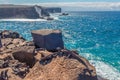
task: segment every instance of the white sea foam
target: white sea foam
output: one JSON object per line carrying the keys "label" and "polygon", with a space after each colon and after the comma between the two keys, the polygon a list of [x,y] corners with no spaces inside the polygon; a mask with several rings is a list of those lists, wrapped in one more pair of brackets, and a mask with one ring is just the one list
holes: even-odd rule
{"label": "white sea foam", "polygon": [[55,13],[54,14],[50,14],[50,18],[51,17],[56,20],[59,20],[59,14]]}
{"label": "white sea foam", "polygon": [[120,72],[112,66],[102,61],[101,62],[101,58],[93,55],[94,54],[88,53],[81,53],[81,55],[90,60],[88,61],[94,66],[95,66],[97,74],[98,75],[106,79],[111,80],[120,80]]}
{"label": "white sea foam", "polygon": [[73,37],[65,31],[63,31],[63,33],[64,37],[69,38],[69,39]]}
{"label": "white sea foam", "polygon": [[120,80],[120,72],[119,72],[113,67],[112,66],[101,61],[90,60],[90,63],[95,66],[97,73],[97,75],[99,75],[103,77],[104,78],[111,80]]}
{"label": "white sea foam", "polygon": [[48,21],[44,19],[0,19],[0,21],[23,21],[21,22],[26,21],[32,21],[30,22],[39,21]]}

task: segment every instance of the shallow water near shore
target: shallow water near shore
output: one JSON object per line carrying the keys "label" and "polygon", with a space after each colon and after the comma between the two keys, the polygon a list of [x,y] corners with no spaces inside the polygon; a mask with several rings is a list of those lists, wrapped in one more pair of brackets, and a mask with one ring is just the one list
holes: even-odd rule
{"label": "shallow water near shore", "polygon": [[59,29],[63,31],[63,38],[65,43],[65,47],[66,47],[69,49],[75,49],[79,51],[80,55],[84,56],[86,58],[96,67],[97,71],[97,73],[103,77],[108,79],[111,80],[120,80],[120,12],[68,12],[71,14],[68,16],[59,16],[56,20],[50,21],[8,21],[10,20],[4,21],[0,21],[0,30],[11,30],[19,32],[22,36],[28,40],[32,40],[31,34],[31,30],[46,29]]}

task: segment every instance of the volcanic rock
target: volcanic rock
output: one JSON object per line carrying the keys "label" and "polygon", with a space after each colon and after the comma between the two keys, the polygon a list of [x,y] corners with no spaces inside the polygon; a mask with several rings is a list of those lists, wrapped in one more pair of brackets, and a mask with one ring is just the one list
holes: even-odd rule
{"label": "volcanic rock", "polygon": [[18,60],[18,61],[26,63],[28,66],[32,67],[35,63],[36,61],[34,56],[33,53],[22,51],[15,51],[17,52],[13,52],[13,55],[14,59]]}

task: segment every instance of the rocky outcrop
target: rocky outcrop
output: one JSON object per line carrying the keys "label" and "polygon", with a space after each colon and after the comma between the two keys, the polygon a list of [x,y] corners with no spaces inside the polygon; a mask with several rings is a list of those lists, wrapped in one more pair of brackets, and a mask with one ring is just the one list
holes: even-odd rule
{"label": "rocky outcrop", "polygon": [[34,43],[32,42],[28,42],[20,35],[19,34],[19,33],[11,31],[5,30],[6,31],[1,31],[0,33],[2,45],[2,48],[0,49],[0,53],[9,53],[13,52],[17,50],[17,51],[20,50],[18,51],[23,50],[21,51],[25,50],[24,51],[30,50],[28,51],[34,51]]}
{"label": "rocky outcrop", "polygon": [[[33,42],[28,42],[19,35],[20,36],[9,36],[8,34],[9,32],[2,31],[1,33],[2,39],[2,43],[3,45],[1,49],[0,47],[0,80],[99,80],[106,80],[99,77],[97,77],[96,71],[94,67],[84,58],[81,56],[75,51],[71,51],[66,49],[58,48],[57,47],[56,52],[49,52],[48,50],[41,48],[35,48]],[[53,33],[48,31],[49,32],[44,32],[45,35],[51,33]],[[53,31],[54,34],[58,33],[59,35],[59,31],[55,32]],[[5,35],[4,36],[3,32],[7,33],[7,38],[5,33]],[[10,31],[11,33],[15,33],[11,31]],[[47,39],[49,40],[48,37]],[[50,36],[49,38],[51,38]],[[39,41],[38,43],[40,43]],[[20,46],[17,46],[18,45]]]}
{"label": "rocky outcrop", "polygon": [[17,5],[7,5],[5,6],[0,6],[0,11],[1,15],[0,13],[0,19],[3,19],[8,18],[6,19],[11,18],[23,18],[34,19],[39,18],[39,16],[37,12],[36,11],[33,6],[27,6],[21,5],[23,6]]}
{"label": "rocky outcrop", "polygon": [[58,47],[62,49],[64,48],[64,42],[63,44],[62,34],[60,30],[50,30],[46,29],[44,30],[38,30],[32,31],[33,41],[35,43],[36,47],[41,48],[47,49],[49,51],[56,51],[56,50]]}
{"label": "rocky outcrop", "polygon": [[34,55],[35,49],[33,42],[29,42],[25,41],[25,39],[19,35],[19,33],[11,31],[5,30],[6,31],[1,31],[0,33],[2,45],[2,48],[0,48],[0,80],[23,80],[23,79],[29,71],[29,68],[33,66],[34,65],[36,60],[35,59]]}
{"label": "rocky outcrop", "polygon": [[[97,80],[97,77],[95,69],[86,59],[82,57],[71,51],[67,50],[61,50],[61,51],[53,53],[48,52],[49,55],[47,55],[41,58],[40,62],[37,62],[36,64],[31,70],[25,78],[25,80]],[[42,52],[44,51],[40,52],[39,51],[39,55],[41,52],[41,55],[45,53],[47,54],[47,52]]]}

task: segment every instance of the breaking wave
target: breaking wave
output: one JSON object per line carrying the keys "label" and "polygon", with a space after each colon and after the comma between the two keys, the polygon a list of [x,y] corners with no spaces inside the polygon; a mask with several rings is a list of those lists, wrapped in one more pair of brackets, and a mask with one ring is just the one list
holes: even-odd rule
{"label": "breaking wave", "polygon": [[120,80],[120,73],[113,67],[112,66],[101,61],[90,60],[90,63],[95,66],[97,74],[98,75],[102,76],[102,77],[107,79],[110,80]]}
{"label": "breaking wave", "polygon": [[32,21],[30,22],[39,21],[48,21],[44,19],[0,19],[0,21],[22,21],[20,22],[27,21]]}

